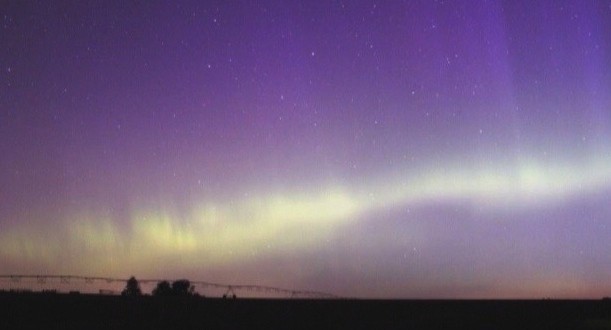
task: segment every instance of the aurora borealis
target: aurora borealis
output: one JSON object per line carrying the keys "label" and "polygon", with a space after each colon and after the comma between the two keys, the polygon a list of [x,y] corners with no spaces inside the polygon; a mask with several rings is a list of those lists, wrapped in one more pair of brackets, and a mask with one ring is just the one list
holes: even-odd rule
{"label": "aurora borealis", "polygon": [[150,1],[9,1],[1,4],[0,67],[0,273],[189,278],[327,291],[343,296],[397,298],[535,298],[544,297],[597,298],[611,293],[611,1],[424,1]]}

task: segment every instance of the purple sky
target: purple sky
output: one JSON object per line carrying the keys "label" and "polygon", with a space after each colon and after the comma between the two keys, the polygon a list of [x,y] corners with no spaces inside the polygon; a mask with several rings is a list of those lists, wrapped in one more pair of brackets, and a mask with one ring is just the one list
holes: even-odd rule
{"label": "purple sky", "polygon": [[0,268],[2,273],[59,274],[184,278],[318,290],[356,297],[601,297],[611,292],[611,1],[421,1],[235,1],[51,1],[7,1],[0,5]]}

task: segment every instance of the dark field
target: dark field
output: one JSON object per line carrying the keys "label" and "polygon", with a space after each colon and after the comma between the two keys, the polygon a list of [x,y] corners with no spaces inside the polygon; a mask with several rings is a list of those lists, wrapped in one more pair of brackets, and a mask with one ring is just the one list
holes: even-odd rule
{"label": "dark field", "polygon": [[230,329],[241,328],[264,329],[311,329],[332,328],[355,329],[439,329],[463,328],[468,329],[611,329],[611,300],[530,300],[526,301],[472,300],[300,300],[230,299],[179,297],[166,299],[147,297],[130,298],[126,297],[75,294],[10,293],[4,291],[0,296],[0,329],[163,329],[178,328],[201,329]]}

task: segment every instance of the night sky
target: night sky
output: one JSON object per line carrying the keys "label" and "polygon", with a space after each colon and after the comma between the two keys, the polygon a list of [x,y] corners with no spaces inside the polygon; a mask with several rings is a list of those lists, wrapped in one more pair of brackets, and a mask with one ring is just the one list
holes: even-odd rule
{"label": "night sky", "polygon": [[319,290],[344,296],[406,298],[547,297],[596,298],[611,294],[611,1],[419,1],[2,1],[0,13],[0,274],[69,274],[151,278],[177,278]]}

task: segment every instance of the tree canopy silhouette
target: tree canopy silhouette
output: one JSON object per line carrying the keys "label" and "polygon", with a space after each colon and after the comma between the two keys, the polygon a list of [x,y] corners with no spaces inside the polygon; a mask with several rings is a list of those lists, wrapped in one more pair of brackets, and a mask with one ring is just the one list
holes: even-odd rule
{"label": "tree canopy silhouette", "polygon": [[194,295],[195,291],[195,290],[194,286],[190,284],[190,281],[185,279],[181,279],[174,282],[173,282],[172,286],[172,290],[176,296],[190,296]]}
{"label": "tree canopy silhouette", "polygon": [[131,276],[127,281],[126,286],[121,293],[122,296],[139,296],[143,295],[141,290],[138,282],[134,276]]}
{"label": "tree canopy silhouette", "polygon": [[153,296],[161,297],[174,296],[191,296],[195,295],[195,289],[193,285],[186,279],[174,281],[171,285],[168,281],[160,281],[152,292]]}
{"label": "tree canopy silhouette", "polygon": [[152,294],[154,296],[161,296],[159,297],[171,296],[173,295],[171,286],[169,282],[167,281],[160,281],[162,282],[158,282],[157,286],[153,289]]}

